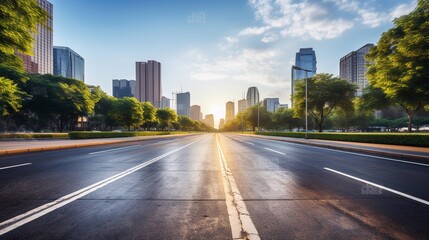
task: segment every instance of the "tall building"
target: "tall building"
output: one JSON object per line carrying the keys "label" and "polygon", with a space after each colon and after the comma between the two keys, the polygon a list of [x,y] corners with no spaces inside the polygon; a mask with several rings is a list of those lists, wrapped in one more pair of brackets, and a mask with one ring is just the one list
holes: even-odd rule
{"label": "tall building", "polygon": [[113,90],[113,96],[117,98],[132,97],[134,97],[135,82],[137,81],[133,80],[129,80],[123,79],[117,80],[119,79],[114,79],[112,80]]}
{"label": "tall building", "polygon": [[190,108],[190,117],[191,119],[196,121],[200,121],[202,120],[201,117],[201,107],[198,105],[192,105]]}
{"label": "tall building", "polygon": [[249,87],[247,93],[247,98],[246,96],[247,103],[247,107],[251,107],[259,103],[259,92],[257,88],[258,87]]}
{"label": "tall building", "polygon": [[247,107],[247,100],[245,99],[241,99],[243,100],[239,100],[238,103],[238,112],[236,113],[240,113],[244,111]]}
{"label": "tall building", "polygon": [[225,123],[227,123],[233,120],[235,115],[235,103],[231,101],[230,101],[226,103],[226,110]]}
{"label": "tall building", "polygon": [[[315,51],[311,48],[300,48],[299,52],[296,53],[295,64],[295,66],[300,67],[300,68],[312,71],[307,73],[307,77],[311,77],[316,73],[317,69],[316,64],[317,64]],[[299,70],[295,70],[294,74],[294,78],[295,80],[300,79],[304,79],[306,76],[306,72]]]}
{"label": "tall building", "polygon": [[263,105],[266,109],[269,113],[270,112],[274,113],[276,110],[276,105],[277,107],[280,103],[279,102],[279,98],[265,98],[263,101]]}
{"label": "tall building", "polygon": [[144,102],[151,102],[156,108],[160,108],[161,94],[161,63],[153,60],[149,60],[148,62],[136,62],[136,89],[135,96],[139,101]]}
{"label": "tall building", "polygon": [[188,92],[184,92],[186,93],[177,93],[176,96],[176,101],[177,107],[176,105],[177,114],[180,116],[185,116],[189,117],[190,103],[190,93]]}
{"label": "tall building", "polygon": [[214,128],[214,116],[213,114],[209,114],[205,116],[204,123],[208,126],[212,128]]}
{"label": "tall building", "polygon": [[33,50],[33,57],[25,54],[17,53],[17,55],[21,57],[23,61],[25,70],[30,73],[49,74],[53,74],[53,31],[52,33],[53,25],[53,5],[49,2],[45,0],[37,0],[40,7],[46,11],[49,17],[44,25],[39,24],[37,27],[37,34],[34,35]]}
{"label": "tall building", "polygon": [[223,129],[225,125],[225,119],[221,118],[223,119],[220,119],[219,125],[218,129]]}
{"label": "tall building", "polygon": [[160,108],[171,108],[170,103],[170,99],[164,96],[162,96],[161,99]]}
{"label": "tall building", "polygon": [[274,113],[275,112],[279,109],[282,108],[288,108],[288,104],[276,104],[275,109]]}
{"label": "tall building", "polygon": [[61,76],[69,78],[72,78],[84,81],[84,64],[85,66],[84,59],[80,55],[71,49],[67,47],[54,46],[53,51],[53,75],[57,76]]}
{"label": "tall building", "polygon": [[340,78],[344,79],[352,83],[356,84],[358,88],[356,94],[358,96],[362,96],[364,88],[368,85],[368,81],[365,75],[368,69],[367,65],[370,63],[365,59],[366,53],[367,55],[369,51],[375,44],[367,44],[355,51],[351,52],[340,59]]}

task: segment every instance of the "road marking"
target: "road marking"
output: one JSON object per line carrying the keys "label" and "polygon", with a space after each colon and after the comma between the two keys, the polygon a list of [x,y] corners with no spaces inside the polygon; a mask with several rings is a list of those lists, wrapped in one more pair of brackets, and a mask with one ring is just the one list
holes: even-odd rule
{"label": "road marking", "polygon": [[277,153],[283,155],[287,155],[285,153],[281,152],[268,148],[263,148],[269,151]]}
{"label": "road marking", "polygon": [[118,148],[106,150],[100,151],[89,153],[90,155],[95,154],[103,153],[108,152],[120,150],[124,149],[133,148],[141,146],[142,145],[132,145],[134,146],[130,146]]}
{"label": "road marking", "polygon": [[426,205],[429,205],[429,201],[423,200],[425,199],[418,198],[402,192],[383,186],[366,180],[349,175],[332,169],[328,168],[325,167],[324,169],[338,174],[355,180],[371,185],[376,187],[390,192],[404,197],[418,202],[422,203]]}
{"label": "road marking", "polygon": [[219,160],[223,182],[225,197],[233,239],[260,239],[258,232],[250,217],[250,215],[246,207],[231,171],[224,155],[218,139],[218,135],[216,133],[216,139],[218,150],[219,156]]}
{"label": "road marking", "polygon": [[43,216],[74,201],[105,186],[141,169],[164,158],[177,152],[201,140],[201,138],[197,140],[186,145],[161,155],[148,161],[126,170],[111,177],[110,177],[79,190],[62,197],[52,202],[48,203],[29,211],[10,219],[0,223],[0,228],[3,227],[0,231],[0,236],[17,228],[25,224]]}
{"label": "road marking", "polygon": [[248,142],[244,142],[251,145],[256,145],[254,143]]}
{"label": "road marking", "polygon": [[1,170],[7,169],[14,168],[22,166],[30,165],[33,163],[25,163],[23,164],[14,165],[10,166],[2,167],[0,169]]}

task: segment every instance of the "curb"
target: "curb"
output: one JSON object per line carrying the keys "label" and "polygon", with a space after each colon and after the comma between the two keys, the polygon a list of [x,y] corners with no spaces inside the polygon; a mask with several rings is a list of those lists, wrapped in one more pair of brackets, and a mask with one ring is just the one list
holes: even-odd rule
{"label": "curb", "polygon": [[121,143],[130,142],[144,141],[162,138],[167,138],[175,136],[186,136],[195,135],[193,134],[174,134],[172,135],[163,135],[142,137],[141,139],[135,139],[125,140],[127,139],[119,140],[115,140],[104,142],[93,142],[73,144],[67,145],[63,145],[44,147],[24,148],[20,149],[0,150],[0,157],[5,156],[17,154],[37,152],[46,151],[58,150],[76,148],[90,147],[93,146],[105,145]]}
{"label": "curb", "polygon": [[311,142],[298,141],[289,139],[280,139],[263,136],[244,134],[240,134],[240,135],[253,137],[277,141],[287,142],[299,144],[332,149],[360,153],[364,153],[387,157],[391,157],[398,158],[402,160],[411,160],[424,161],[421,163],[428,163],[429,159],[429,156],[425,156],[402,153],[388,152],[381,150],[366,149],[350,147],[340,146],[331,145]]}

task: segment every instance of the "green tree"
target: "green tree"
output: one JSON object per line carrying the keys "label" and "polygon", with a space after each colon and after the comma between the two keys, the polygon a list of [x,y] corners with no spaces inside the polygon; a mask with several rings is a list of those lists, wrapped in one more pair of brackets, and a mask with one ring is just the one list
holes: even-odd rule
{"label": "green tree", "polygon": [[180,116],[179,118],[179,122],[181,126],[181,130],[188,131],[189,131],[193,130],[195,125],[193,120],[186,116]]}
{"label": "green tree", "polygon": [[271,126],[272,125],[271,120],[270,114],[266,109],[266,108],[260,105],[255,105],[251,107],[250,107],[245,110],[244,116],[246,121],[250,124],[253,129],[254,132],[257,126],[258,128],[258,123],[260,128],[267,128]]}
{"label": "green tree", "polygon": [[[342,79],[335,77],[331,74],[317,74],[308,80],[308,113],[314,120],[320,133],[323,129],[323,124],[327,117],[331,114],[334,109],[340,109],[348,107],[353,104],[353,100],[356,89],[356,86]],[[296,83],[296,91],[294,95],[294,108],[296,117],[301,117],[305,116],[305,108],[306,104],[305,95],[305,80],[301,80]]]}
{"label": "green tree", "polygon": [[127,126],[129,132],[131,129],[131,127],[137,128],[138,127],[142,124],[144,120],[143,113],[143,107],[139,101],[136,98],[132,97],[127,97],[123,98],[117,99],[114,102],[114,108],[115,116],[118,122],[122,125]]}
{"label": "green tree", "polygon": [[22,106],[21,104],[22,100],[21,96],[23,96],[25,92],[20,91],[17,86],[12,80],[2,77],[0,77],[0,118],[4,118],[8,116],[12,113],[14,112],[18,112],[19,110]]}
{"label": "green tree", "polygon": [[172,123],[178,121],[178,116],[175,111],[169,108],[164,108],[166,109],[157,109],[156,112],[156,118],[157,118],[159,122],[160,128],[164,130],[167,128],[168,128],[172,127]]}
{"label": "green tree", "polygon": [[0,3],[0,64],[6,64],[10,66],[13,66],[18,69],[22,67],[22,61],[15,55],[15,51],[27,54],[32,55],[33,37],[36,32],[37,34],[37,28],[38,24],[45,24],[49,17],[46,11],[40,8],[36,0],[2,0]]}
{"label": "green tree", "polygon": [[416,113],[423,107],[429,108],[429,23],[429,1],[425,0],[419,0],[416,9],[410,13],[394,20],[394,27],[383,33],[376,46],[372,48],[366,58],[375,63],[369,67],[367,77],[371,85],[382,90],[386,96],[390,101],[399,105],[404,109],[408,116],[408,131],[411,132],[413,119]]}
{"label": "green tree", "polygon": [[143,110],[143,124],[144,128],[148,128],[152,125],[157,125],[153,123],[157,123],[156,114],[157,109],[149,102],[143,102],[141,103]]}

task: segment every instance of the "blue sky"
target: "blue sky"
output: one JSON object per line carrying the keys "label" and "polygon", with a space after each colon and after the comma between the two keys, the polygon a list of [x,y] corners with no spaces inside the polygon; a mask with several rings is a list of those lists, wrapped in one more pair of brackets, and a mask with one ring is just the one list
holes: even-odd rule
{"label": "blue sky", "polygon": [[111,81],[118,78],[135,79],[135,61],[157,60],[162,63],[162,76],[163,94],[171,99],[173,91],[191,91],[191,104],[201,105],[203,114],[215,114],[216,123],[225,113],[225,103],[231,100],[238,101],[250,86],[257,86],[262,99],[268,97],[279,97],[281,103],[290,103],[290,67],[299,48],[313,47],[316,52],[318,72],[338,74],[339,58],[367,43],[376,43],[382,33],[392,26],[392,19],[409,12],[416,6],[416,0],[203,0],[182,1],[164,0],[124,0],[120,1],[98,0],[49,0],[54,6],[54,45],[70,47],[85,58],[85,77],[88,84],[98,85],[110,95],[112,90]]}

